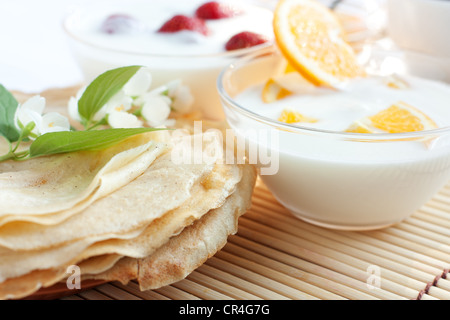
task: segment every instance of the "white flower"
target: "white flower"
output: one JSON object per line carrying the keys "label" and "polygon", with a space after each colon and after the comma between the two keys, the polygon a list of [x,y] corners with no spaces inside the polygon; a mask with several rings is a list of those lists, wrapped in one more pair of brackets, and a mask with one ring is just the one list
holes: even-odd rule
{"label": "white flower", "polygon": [[135,105],[139,106],[143,106],[146,102],[154,98],[156,98],[164,100],[169,106],[172,104],[172,100],[166,95],[162,94],[166,91],[167,91],[167,87],[163,86],[150,91],[143,94],[134,100]]}
{"label": "white flower", "polygon": [[17,129],[21,130],[30,123],[35,123],[35,126],[31,132],[36,135],[40,134],[39,133],[39,127],[42,116],[41,116],[44,110],[45,106],[45,98],[38,95],[32,97],[22,104],[18,106],[15,115],[15,122]]}
{"label": "white flower", "polygon": [[[100,109],[93,117],[93,121],[99,121],[103,119],[106,115],[113,111],[127,111],[132,107],[133,100],[130,96],[126,95],[124,91],[121,90],[114,95],[114,96],[110,98],[108,102],[100,108]],[[83,87],[77,92],[76,97],[72,97],[69,99],[68,108],[69,116],[76,121],[81,122],[81,117],[78,110],[78,103],[87,87]]]}
{"label": "white flower", "polygon": [[113,111],[108,114],[108,121],[109,125],[113,128],[135,128],[142,127],[143,123],[138,117],[133,114],[122,111]]}
{"label": "white flower", "polygon": [[128,81],[124,86],[123,90],[125,94],[131,97],[136,97],[141,95],[148,91],[151,85],[152,81],[152,76],[148,68],[140,68]]}
{"label": "white flower", "polygon": [[[116,94],[94,115],[93,120],[97,122],[105,118],[107,119],[110,126],[115,128],[134,127],[139,127],[143,125],[143,121],[133,114],[129,112],[132,107],[140,108],[142,118],[152,127],[168,124],[173,124],[174,121],[167,121],[172,109],[180,113],[185,113],[189,111],[193,102],[193,97],[188,87],[182,84],[180,80],[173,81],[149,91],[152,83],[152,76],[148,68],[140,68]],[[69,100],[69,114],[74,120],[81,121],[81,118],[78,112],[78,102],[86,88],[82,88],[77,94],[77,96]]]}
{"label": "white flower", "polygon": [[45,98],[41,97],[38,95],[29,99],[23,104],[18,106],[15,117],[16,126],[21,130],[30,123],[34,123],[35,125],[31,132],[32,134],[30,138],[44,134],[48,132],[66,131],[70,131],[70,125],[68,119],[56,112],[52,112],[42,115],[45,108]]}
{"label": "white flower", "polygon": [[95,115],[93,119],[96,121],[99,121],[108,114],[115,111],[118,112],[125,112],[131,109],[133,103],[133,99],[129,96],[125,94],[125,93],[122,89],[112,97],[110,99]]}
{"label": "white flower", "polygon": [[194,98],[188,86],[182,84],[180,80],[174,80],[167,84],[168,90],[168,96],[173,100],[172,107],[174,110],[180,113],[185,113],[189,111],[194,101]]}
{"label": "white flower", "polygon": [[44,134],[50,132],[69,131],[70,129],[70,124],[68,119],[60,114],[56,112],[50,112],[42,116],[40,123],[38,126],[38,130],[40,134]]}
{"label": "white flower", "polygon": [[151,127],[156,127],[162,125],[168,118],[171,112],[170,105],[167,100],[165,96],[149,96],[146,100],[142,108],[141,113],[144,118]]}

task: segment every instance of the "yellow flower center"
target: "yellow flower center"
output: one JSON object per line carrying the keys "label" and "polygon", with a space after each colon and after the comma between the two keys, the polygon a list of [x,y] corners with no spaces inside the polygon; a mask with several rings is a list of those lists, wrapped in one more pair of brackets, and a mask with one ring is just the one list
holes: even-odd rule
{"label": "yellow flower center", "polygon": [[121,105],[116,107],[115,106],[115,110],[119,112],[126,110],[125,109],[123,105]]}

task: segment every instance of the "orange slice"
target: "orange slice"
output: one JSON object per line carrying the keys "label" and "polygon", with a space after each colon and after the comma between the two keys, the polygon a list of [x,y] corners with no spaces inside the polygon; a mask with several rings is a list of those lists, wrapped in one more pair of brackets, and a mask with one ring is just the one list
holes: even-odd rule
{"label": "orange slice", "polygon": [[278,120],[278,121],[283,122],[288,124],[304,122],[302,123],[314,123],[318,121],[319,120],[309,117],[305,116],[298,112],[285,109],[286,110],[283,110]]}
{"label": "orange slice", "polygon": [[280,63],[280,71],[266,81],[262,91],[262,100],[266,103],[270,103],[287,97],[295,93],[306,93],[311,92],[316,87],[308,81],[291,66],[287,61],[283,59]]}
{"label": "orange slice", "polygon": [[437,128],[437,124],[429,117],[421,111],[414,107],[404,102],[398,102],[372,116],[368,117],[356,122],[349,127],[345,132],[366,133],[402,133],[429,130]]}
{"label": "orange slice", "polygon": [[355,121],[345,132],[356,133],[374,133],[374,131],[371,127],[366,125],[364,121],[363,121],[357,120],[359,121]]}
{"label": "orange slice", "polygon": [[358,63],[353,49],[345,42],[343,29],[335,15],[325,6],[314,0],[280,0],[274,12],[273,28],[277,44],[284,57],[289,61],[290,65],[312,83],[316,85],[334,85],[346,80],[364,75],[363,69]]}
{"label": "orange slice", "polygon": [[292,92],[284,88],[280,85],[272,78],[270,78],[265,84],[262,91],[262,100],[266,103],[270,103],[284,98],[292,94]]}
{"label": "orange slice", "polygon": [[292,92],[281,85],[275,80],[289,73],[295,72],[295,69],[292,68],[285,59],[281,59],[278,63],[277,69],[278,69],[272,77],[267,80],[263,88],[262,93],[262,100],[266,103],[270,103],[284,98],[292,94]]}
{"label": "orange slice", "polygon": [[385,84],[389,87],[393,89],[407,89],[410,87],[407,81],[403,79],[399,76],[395,74],[392,75],[388,76],[385,79]]}

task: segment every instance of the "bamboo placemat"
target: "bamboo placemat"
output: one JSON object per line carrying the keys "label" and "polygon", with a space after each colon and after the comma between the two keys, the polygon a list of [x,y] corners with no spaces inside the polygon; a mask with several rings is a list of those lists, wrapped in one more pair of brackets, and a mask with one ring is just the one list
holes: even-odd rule
{"label": "bamboo placemat", "polygon": [[[258,181],[254,194],[252,208],[240,219],[238,233],[230,237],[226,246],[213,257],[183,280],[160,289],[141,292],[135,282],[124,285],[115,282],[106,284],[62,299],[92,299],[197,300],[253,299],[274,300],[296,300],[305,299],[338,300],[344,299],[359,300],[379,299],[384,300],[450,300],[450,281],[447,277],[450,265],[450,185],[447,186],[419,211],[401,223],[382,230],[361,232],[336,231],[311,225],[296,218],[277,202],[261,181]],[[372,271],[379,270],[379,287],[369,279],[377,274]]]}

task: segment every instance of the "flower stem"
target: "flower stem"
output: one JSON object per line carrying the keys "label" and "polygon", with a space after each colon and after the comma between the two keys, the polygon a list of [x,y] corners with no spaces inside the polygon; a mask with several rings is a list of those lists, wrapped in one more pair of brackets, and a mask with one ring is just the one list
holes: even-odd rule
{"label": "flower stem", "polygon": [[104,118],[103,118],[99,121],[95,123],[95,124],[88,128],[85,129],[87,130],[91,130],[96,128],[107,123],[106,118],[105,116]]}
{"label": "flower stem", "polygon": [[26,150],[15,154],[14,159],[15,160],[22,161],[20,160],[25,160],[29,159],[30,154],[29,150]]}
{"label": "flower stem", "polygon": [[8,153],[2,156],[0,156],[0,161],[4,161],[6,160],[13,159],[14,157],[14,153],[10,152],[8,152]]}
{"label": "flower stem", "polygon": [[10,149],[10,151],[6,154],[2,156],[0,156],[0,163],[1,161],[12,160],[24,160],[28,158],[30,154],[29,150],[26,150],[19,152],[16,153]]}

